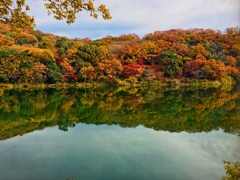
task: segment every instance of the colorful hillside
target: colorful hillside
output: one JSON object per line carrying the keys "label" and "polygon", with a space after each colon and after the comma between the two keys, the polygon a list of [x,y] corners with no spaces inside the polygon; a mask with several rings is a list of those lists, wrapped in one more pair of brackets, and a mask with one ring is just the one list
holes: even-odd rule
{"label": "colorful hillside", "polygon": [[162,81],[166,79],[177,79],[183,82],[193,79],[198,79],[217,80],[221,82],[228,82],[234,79],[235,81],[239,80],[240,54],[240,27],[226,29],[224,33],[210,29],[192,29],[186,30],[178,29],[174,29],[166,31],[157,31],[147,34],[141,38],[137,34],[122,35],[118,37],[109,36],[96,40],[92,40],[88,38],[79,39],[81,38],[70,39],[66,37],[62,37],[52,34],[45,33],[39,30],[26,30],[22,32],[13,32],[7,24],[0,24],[0,83],[47,83],[66,82],[70,83],[79,82],[101,82],[122,84],[127,83]]}

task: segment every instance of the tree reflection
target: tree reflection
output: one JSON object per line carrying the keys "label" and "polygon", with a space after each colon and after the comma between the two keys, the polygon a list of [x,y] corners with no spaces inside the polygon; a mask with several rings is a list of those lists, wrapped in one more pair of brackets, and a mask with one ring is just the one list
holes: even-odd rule
{"label": "tree reflection", "polygon": [[67,131],[69,127],[74,127],[77,123],[96,124],[118,125],[122,127],[135,127],[140,125],[157,130],[173,132],[180,132],[184,131],[192,133],[199,132],[209,132],[213,130],[221,129],[226,132],[235,134],[240,128],[240,105],[239,90],[208,89],[192,90],[191,89],[173,90],[154,88],[124,88],[115,89],[68,89],[58,90],[54,89],[19,91],[15,90],[3,91],[0,97],[0,139],[2,140],[19,135],[53,126],[58,125],[60,130]]}
{"label": "tree reflection", "polygon": [[226,170],[226,175],[221,178],[224,180],[239,180],[240,176],[240,162],[238,161],[237,161],[234,163],[226,161],[224,161],[225,167],[224,165],[225,172]]}

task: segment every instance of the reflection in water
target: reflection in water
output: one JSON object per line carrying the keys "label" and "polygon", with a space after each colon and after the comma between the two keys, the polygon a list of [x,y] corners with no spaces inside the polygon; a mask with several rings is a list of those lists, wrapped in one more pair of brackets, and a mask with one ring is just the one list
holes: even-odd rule
{"label": "reflection in water", "polygon": [[225,174],[223,166],[223,159],[234,160],[240,156],[239,148],[240,142],[236,136],[219,131],[213,131],[209,133],[196,133],[192,134],[184,132],[180,133],[172,133],[154,130],[140,126],[133,128],[124,128],[114,125],[110,126],[106,125],[87,125],[79,123],[73,128],[69,128],[68,132],[59,131],[58,128],[47,128],[42,131],[37,131],[0,142],[0,163],[0,179],[19,180],[33,179],[38,180],[66,179],[73,176],[76,180],[87,179],[93,180],[98,179],[143,179],[147,180],[151,179],[156,180],[160,179],[183,180],[205,180],[219,179]]}
{"label": "reflection in water", "polygon": [[54,89],[38,91],[5,91],[0,98],[0,138],[3,140],[18,135],[22,135],[26,133],[58,125],[60,130],[67,131],[69,127],[74,127],[77,123],[118,125],[122,127],[136,127],[140,125],[157,130],[161,130],[173,132],[180,132],[184,131],[191,132],[209,132],[213,130],[223,129],[224,132],[235,133],[240,129],[240,98],[239,100],[240,91],[234,91],[226,92],[218,89],[198,90],[193,91],[189,90],[179,91],[166,91],[158,89],[150,89],[146,90],[138,89],[120,89],[103,91],[94,89],[88,90],[66,89],[58,91]]}
{"label": "reflection in water", "polygon": [[220,179],[224,172],[223,160],[232,161],[238,160],[240,156],[240,140],[237,136],[240,126],[240,90],[224,91],[218,89],[196,90],[182,90],[176,91],[150,88],[148,89],[110,89],[106,90],[96,89],[69,89],[57,90],[53,89],[25,91],[4,91],[0,96],[0,163],[0,179],[65,179],[73,177],[77,179],[195,179]]}

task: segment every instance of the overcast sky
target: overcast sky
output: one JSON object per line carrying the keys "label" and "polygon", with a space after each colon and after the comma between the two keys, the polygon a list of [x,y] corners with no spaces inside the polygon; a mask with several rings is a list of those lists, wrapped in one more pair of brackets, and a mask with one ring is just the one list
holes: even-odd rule
{"label": "overcast sky", "polygon": [[65,36],[71,38],[79,37],[80,38],[88,37],[94,39],[104,37],[108,35],[117,36],[124,34],[132,34],[134,33],[142,37],[146,34],[159,30],[165,30],[181,28],[181,29],[200,28],[211,28],[211,29],[224,31],[226,28],[240,26],[240,0],[94,0],[95,4],[105,4],[110,10],[112,16],[112,20],[102,20],[101,16],[97,20],[90,17],[87,12],[78,15],[78,18],[74,24],[68,25],[63,21],[54,20],[53,16],[48,16],[43,4],[45,1],[27,0],[27,3],[31,4],[31,15],[34,15],[37,26],[36,28],[47,33],[52,33],[61,36]]}

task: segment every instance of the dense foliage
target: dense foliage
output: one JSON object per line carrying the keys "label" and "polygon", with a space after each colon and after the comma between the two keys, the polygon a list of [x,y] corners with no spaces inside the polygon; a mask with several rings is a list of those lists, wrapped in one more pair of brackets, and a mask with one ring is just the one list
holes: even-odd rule
{"label": "dense foliage", "polygon": [[123,84],[123,80],[133,83],[144,82],[161,81],[166,78],[175,79],[184,82],[189,79],[201,79],[216,80],[222,82],[226,79],[231,80],[232,79],[239,80],[240,56],[240,27],[226,29],[225,33],[208,29],[193,29],[185,30],[177,29],[165,31],[158,31],[145,35],[141,40],[136,34],[124,35],[117,37],[108,36],[97,40],[91,40],[88,38],[81,39],[77,38],[73,39],[69,39],[66,37],[60,37],[52,34],[44,33],[38,30],[19,32],[12,31],[8,25],[4,24],[0,24],[0,83],[37,83],[76,82],[102,82]]}

